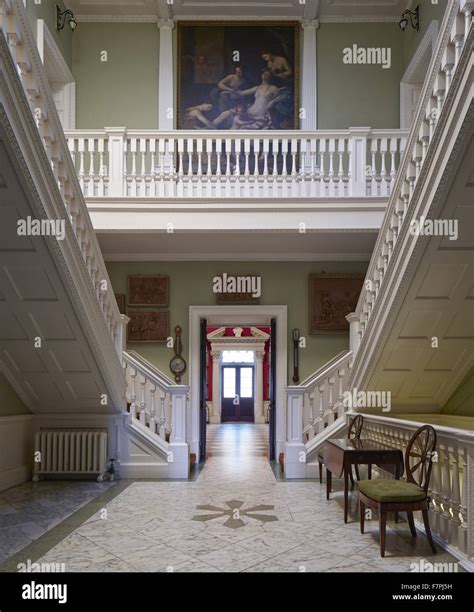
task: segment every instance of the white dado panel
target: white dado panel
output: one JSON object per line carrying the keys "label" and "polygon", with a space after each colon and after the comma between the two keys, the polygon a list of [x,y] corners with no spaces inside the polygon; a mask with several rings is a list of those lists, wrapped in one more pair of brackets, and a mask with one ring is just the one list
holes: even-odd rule
{"label": "white dado panel", "polygon": [[33,462],[33,434],[32,415],[20,415],[12,416],[0,417],[0,492],[30,479]]}

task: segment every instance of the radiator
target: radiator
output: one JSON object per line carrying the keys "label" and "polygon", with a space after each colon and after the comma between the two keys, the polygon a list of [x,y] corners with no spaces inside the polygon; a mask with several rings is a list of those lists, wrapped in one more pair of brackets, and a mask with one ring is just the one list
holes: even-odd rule
{"label": "radiator", "polygon": [[107,433],[103,431],[72,431],[55,430],[51,431],[42,431],[35,434],[35,447],[33,477],[33,481],[38,481],[40,475],[98,475],[97,480],[102,482],[107,466]]}

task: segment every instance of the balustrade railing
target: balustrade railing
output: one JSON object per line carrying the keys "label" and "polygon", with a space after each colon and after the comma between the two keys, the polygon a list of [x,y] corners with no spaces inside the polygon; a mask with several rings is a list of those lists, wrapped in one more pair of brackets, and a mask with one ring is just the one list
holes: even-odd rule
{"label": "balustrade railing", "polygon": [[290,386],[286,388],[287,403],[287,442],[285,456],[285,475],[290,478],[306,476],[306,455],[311,451],[319,436],[329,427],[344,416],[350,406],[344,402],[344,394],[346,390],[352,364],[352,351],[341,353],[297,386]]}
{"label": "balustrade railing", "polygon": [[403,130],[374,130],[367,128],[312,132],[296,131],[262,132],[185,131],[163,132],[147,130],[138,131],[121,128],[106,128],[100,131],[75,130],[66,132],[70,151],[85,197],[122,197],[141,198],[176,197],[389,197],[405,145],[407,132]]}
{"label": "balustrade railing", "polygon": [[170,469],[170,476],[182,477],[187,475],[187,471],[189,467],[188,452],[188,446],[186,442],[186,418],[189,387],[184,385],[177,385],[169,378],[138,354],[132,351],[123,351],[123,368],[127,385],[126,390],[126,395],[130,417],[132,424],[144,429],[152,435],[154,440],[167,455]]}
{"label": "balustrade railing", "polygon": [[[474,525],[473,493],[469,490],[474,468],[474,432],[435,425],[437,436],[437,446],[433,461],[433,469],[429,487],[430,505],[430,524],[432,531],[440,543],[449,547],[460,559],[466,559],[472,563],[474,555],[472,536]],[[405,420],[364,414],[363,437],[399,449],[404,453],[409,439],[420,424]]]}
{"label": "balustrade railing", "polygon": [[[119,312],[100,248],[98,244],[74,165],[70,155],[48,80],[28,19],[23,0],[0,0],[0,31],[3,35],[18,76],[20,80],[40,136],[64,206],[65,216],[69,221],[109,332],[115,343],[117,352],[121,353],[121,333],[122,329]],[[2,40],[2,54],[4,44]]]}
{"label": "balustrade railing", "polygon": [[413,205],[414,197],[418,181],[431,157],[431,152],[435,149],[438,135],[437,127],[454,81],[457,75],[462,55],[466,47],[467,66],[471,60],[474,5],[473,0],[451,0],[440,29],[437,46],[432,58],[405,150],[374,251],[369,266],[363,291],[360,296],[356,311],[358,323],[358,345],[362,340],[380,294],[384,292],[388,278],[393,271],[401,268],[397,263],[397,257],[404,242],[401,238],[405,236],[415,213]]}

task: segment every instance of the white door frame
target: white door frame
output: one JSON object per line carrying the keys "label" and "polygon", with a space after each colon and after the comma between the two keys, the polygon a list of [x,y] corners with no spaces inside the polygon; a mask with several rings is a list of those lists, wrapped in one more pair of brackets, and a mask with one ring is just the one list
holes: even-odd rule
{"label": "white door frame", "polygon": [[200,347],[200,322],[202,318],[211,319],[209,325],[214,325],[211,317],[220,317],[219,326],[224,324],[224,318],[228,317],[227,324],[234,325],[258,326],[263,324],[259,321],[264,317],[268,319],[275,318],[277,332],[276,343],[277,349],[276,362],[275,435],[275,453],[277,458],[285,451],[286,437],[286,409],[285,388],[287,384],[287,305],[267,306],[261,305],[237,306],[189,306],[189,375],[190,397],[187,424],[187,437],[190,447],[190,452],[195,453],[198,461],[200,460],[199,453],[199,395],[200,383],[199,379]]}

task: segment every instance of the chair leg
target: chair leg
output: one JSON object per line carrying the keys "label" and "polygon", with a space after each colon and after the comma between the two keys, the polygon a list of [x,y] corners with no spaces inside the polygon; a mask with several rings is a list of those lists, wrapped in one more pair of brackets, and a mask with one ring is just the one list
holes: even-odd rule
{"label": "chair leg", "polygon": [[414,522],[413,512],[407,512],[407,516],[410,529],[412,537],[417,537],[417,534]]}
{"label": "chair leg", "polygon": [[319,460],[319,476],[320,484],[322,484],[323,470],[323,466],[321,462]]}
{"label": "chair leg", "polygon": [[399,521],[399,515],[397,511],[395,511],[394,514],[394,522],[397,524]]}
{"label": "chair leg", "polygon": [[355,470],[357,481],[361,480],[360,479],[359,468],[358,464],[355,464]]}
{"label": "chair leg", "polygon": [[429,522],[428,509],[422,510],[423,521],[424,523],[427,538],[433,553],[437,552],[432,536]]}
{"label": "chair leg", "polygon": [[352,466],[350,466],[349,469],[349,475],[351,483],[351,488],[353,488],[355,483],[354,484],[354,480],[352,470]]}
{"label": "chair leg", "polygon": [[381,510],[379,510],[379,517],[380,539],[380,549],[381,557],[385,557],[385,550],[386,528],[386,524],[387,514]]}
{"label": "chair leg", "polygon": [[360,519],[360,530],[361,534],[364,534],[365,520],[365,505],[364,503],[361,499],[359,503]]}

